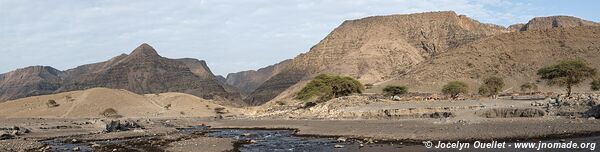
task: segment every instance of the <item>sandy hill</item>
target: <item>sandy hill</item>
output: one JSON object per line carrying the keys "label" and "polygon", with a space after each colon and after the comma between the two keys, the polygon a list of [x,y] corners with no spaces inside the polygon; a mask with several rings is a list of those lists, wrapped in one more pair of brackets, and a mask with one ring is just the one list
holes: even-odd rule
{"label": "sandy hill", "polygon": [[[538,69],[544,66],[555,64],[562,60],[569,59],[580,59],[586,61],[590,66],[600,69],[600,26],[580,26],[582,27],[560,28],[552,28],[502,34],[480,40],[460,47],[440,55],[428,62],[422,64],[412,69],[405,74],[398,77],[393,80],[379,84],[380,87],[373,90],[380,90],[383,86],[391,84],[404,85],[408,85],[412,91],[427,92],[438,92],[443,85],[449,81],[454,80],[461,80],[467,82],[471,87],[471,91],[475,91],[486,77],[492,76],[496,76],[504,78],[507,84],[506,90],[519,91],[519,86],[524,83],[529,82],[537,82],[539,77],[536,74]],[[542,91],[564,91],[559,87],[546,87],[543,82],[538,82],[538,85],[542,86]],[[581,85],[578,91],[589,91],[589,85]]]}
{"label": "sandy hill", "polygon": [[[85,90],[66,92],[55,94],[29,97],[0,103],[0,117],[5,118],[93,118],[104,117],[99,114],[107,108],[113,108],[121,115],[125,117],[134,117],[138,118],[143,117],[207,117],[215,115],[214,107],[223,107],[232,113],[237,113],[237,109],[216,104],[209,100],[202,99],[192,95],[181,93],[166,93],[139,95],[129,91],[117,89],[99,88],[93,88]],[[53,100],[60,105],[57,107],[47,107],[48,100]],[[164,107],[170,104],[169,108]]]}
{"label": "sandy hill", "polygon": [[179,92],[191,94],[206,99],[215,99],[231,101],[232,104],[242,104],[240,93],[229,92],[221,85],[206,65],[204,61],[193,59],[170,59],[160,56],[149,44],[143,44],[132,51],[129,55],[123,54],[104,62],[85,65],[64,71],[59,71],[50,67],[31,67],[3,74],[3,78],[0,82],[0,92],[6,92],[0,95],[0,100],[8,100],[37,95],[87,89],[97,87],[103,87],[119,89],[125,89],[140,94],[170,92]]}
{"label": "sandy hill", "polygon": [[431,58],[464,44],[493,35],[509,32],[509,30],[499,26],[481,23],[462,15],[458,15],[453,12],[431,12],[425,13],[369,17],[361,19],[345,21],[306,53],[298,56],[292,60],[290,64],[255,90],[245,101],[255,105],[261,104],[272,99],[299,82],[308,79],[318,73],[335,73],[354,77],[364,83],[373,83],[382,81],[404,72],[416,65]]}
{"label": "sandy hill", "polygon": [[569,16],[549,16],[547,17],[536,17],[530,20],[528,23],[524,24],[518,24],[512,25],[508,28],[512,28],[519,31],[540,30],[555,28],[577,27],[580,26],[600,26],[600,24],[598,23],[593,22]]}

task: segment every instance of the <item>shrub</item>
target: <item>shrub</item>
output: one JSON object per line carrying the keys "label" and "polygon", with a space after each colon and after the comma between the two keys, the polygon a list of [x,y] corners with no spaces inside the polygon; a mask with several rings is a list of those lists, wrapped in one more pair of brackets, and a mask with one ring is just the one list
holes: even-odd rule
{"label": "shrub", "polygon": [[224,107],[217,107],[215,108],[214,109],[215,113],[220,114],[224,114],[228,112],[226,112]]}
{"label": "shrub", "polygon": [[538,91],[538,87],[535,83],[529,82],[528,83],[522,84],[520,87],[521,91],[526,93],[535,92],[533,91]]}
{"label": "shrub", "polygon": [[167,105],[163,107],[168,110],[171,108],[171,104],[167,104]]}
{"label": "shrub", "polygon": [[452,81],[443,86],[442,91],[445,94],[449,95],[453,98],[456,99],[460,93],[468,93],[468,85],[463,82],[459,81]]}
{"label": "shrub", "polygon": [[593,91],[597,91],[600,90],[600,79],[596,80],[594,80],[591,84],[591,88]]}
{"label": "shrub", "polygon": [[408,93],[408,88],[404,86],[386,86],[383,90],[385,96],[393,96],[400,95]]}
{"label": "shrub", "polygon": [[323,102],[335,98],[343,96],[347,96],[353,93],[361,93],[364,89],[363,85],[358,81],[350,77],[344,77],[332,75],[322,74],[315,78],[304,87],[301,91],[296,94],[296,99],[304,100],[306,101],[310,99],[317,98],[319,102]]}
{"label": "shrub", "polygon": [[481,95],[488,96],[493,96],[498,94],[502,89],[504,86],[504,80],[498,77],[490,77],[484,80],[484,84],[479,88],[479,92],[477,92]]}
{"label": "shrub", "polygon": [[588,66],[582,61],[578,60],[565,60],[567,61],[562,61],[558,64],[545,67],[539,69],[537,75],[541,76],[541,79],[545,79],[549,85],[555,85],[562,86],[566,87],[567,92],[567,96],[570,96],[572,91],[572,87],[587,79],[596,76],[596,69]]}
{"label": "shrub", "polygon": [[116,110],[112,108],[108,108],[106,109],[102,112],[99,114],[101,115],[108,118],[118,118],[122,117],[122,116],[118,114],[117,110]]}
{"label": "shrub", "polygon": [[46,104],[48,107],[49,108],[51,108],[61,106],[54,100],[51,99],[47,101]]}

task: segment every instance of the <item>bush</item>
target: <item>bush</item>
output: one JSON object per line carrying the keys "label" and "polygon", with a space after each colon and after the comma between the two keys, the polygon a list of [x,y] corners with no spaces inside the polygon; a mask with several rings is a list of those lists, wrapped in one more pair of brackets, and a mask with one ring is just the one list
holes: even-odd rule
{"label": "bush", "polygon": [[596,76],[596,69],[588,66],[582,61],[578,60],[565,60],[567,61],[562,61],[558,64],[545,67],[539,69],[537,74],[543,79],[548,80],[548,85],[555,85],[562,86],[566,87],[567,92],[567,96],[570,96],[572,91],[572,87],[587,79]]}
{"label": "bush", "polygon": [[503,79],[502,79],[498,77],[490,77],[484,80],[484,84],[479,88],[479,92],[477,92],[481,95],[488,96],[492,96],[496,95],[501,91],[504,86],[504,84]]}
{"label": "bush", "polygon": [[408,93],[408,88],[404,86],[386,86],[383,90],[385,96],[393,96],[400,95]]}
{"label": "bush", "polygon": [[463,82],[459,81],[452,81],[447,84],[443,86],[442,91],[445,94],[449,95],[453,98],[456,99],[460,93],[468,93],[468,85]]}
{"label": "bush", "polygon": [[167,110],[169,110],[171,108],[171,104],[167,104],[167,105],[163,107]]}
{"label": "bush", "polygon": [[535,92],[533,91],[538,91],[538,87],[535,83],[529,82],[528,83],[522,84],[520,87],[521,91],[526,93]]}
{"label": "bush", "polygon": [[591,84],[591,88],[593,91],[597,91],[600,90],[600,79],[596,80],[594,80]]}
{"label": "bush", "polygon": [[315,77],[315,78],[304,87],[301,91],[296,94],[296,99],[304,100],[306,101],[315,98],[315,97],[319,99],[316,101],[322,102],[327,101],[331,99],[343,96],[347,96],[353,93],[361,93],[364,89],[363,85],[358,81],[350,77],[345,77],[323,74]]}
{"label": "bush", "polygon": [[48,107],[49,108],[57,107],[60,106],[55,100],[49,99],[51,100],[48,100],[46,104]]}
{"label": "bush", "polygon": [[122,117],[122,116],[118,114],[117,110],[116,110],[112,108],[108,108],[106,109],[102,112],[99,114],[101,115],[108,118],[118,118]]}

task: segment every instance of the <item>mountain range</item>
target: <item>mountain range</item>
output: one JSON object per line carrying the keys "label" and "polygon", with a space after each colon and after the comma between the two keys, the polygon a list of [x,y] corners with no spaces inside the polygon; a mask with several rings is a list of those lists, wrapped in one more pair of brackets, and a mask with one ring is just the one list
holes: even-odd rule
{"label": "mountain range", "polygon": [[179,92],[186,93],[206,99],[213,99],[229,101],[233,104],[242,105],[240,94],[226,91],[224,87],[217,79],[209,69],[204,61],[193,59],[170,59],[162,57],[149,44],[141,44],[128,55],[123,54],[104,62],[84,65],[71,69],[65,71],[61,71],[47,66],[34,66],[16,70],[0,75],[0,100],[9,100],[38,95],[49,94],[100,87],[119,89],[125,89],[138,94],[147,94],[169,92]]}
{"label": "mountain range", "polygon": [[231,73],[224,77],[214,75],[203,61],[189,58],[181,59],[170,59],[162,57],[149,45],[143,44],[128,55],[124,54],[103,62],[86,65],[64,71],[45,66],[36,66],[19,69],[0,75],[0,100],[4,101],[31,96],[100,87],[123,89],[140,94],[170,92],[179,92],[188,93],[202,98],[222,100],[237,105],[260,105],[270,101],[288,100],[316,75],[324,73],[335,74],[353,77],[365,84],[375,85],[367,92],[376,92],[386,85],[407,85],[411,91],[437,93],[446,82],[454,80],[463,80],[475,89],[485,77],[498,76],[507,80],[507,90],[513,90],[522,83],[535,82],[540,84],[542,90],[560,91],[537,82],[536,70],[541,67],[556,63],[564,59],[581,59],[600,70],[600,51],[600,24],[569,16],[536,17],[524,24],[517,24],[506,27],[482,23],[463,15],[459,15],[451,11],[399,15],[377,16],[345,21],[307,52],[290,59],[261,69]]}

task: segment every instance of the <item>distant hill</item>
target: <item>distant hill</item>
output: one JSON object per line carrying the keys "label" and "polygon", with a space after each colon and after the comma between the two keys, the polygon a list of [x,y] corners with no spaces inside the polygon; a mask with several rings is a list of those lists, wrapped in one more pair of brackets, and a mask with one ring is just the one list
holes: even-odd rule
{"label": "distant hill", "polygon": [[289,64],[291,60],[284,60],[282,62],[256,70],[252,70],[244,71],[233,73],[228,74],[225,79],[225,83],[234,87],[238,88],[245,94],[249,94],[251,93],[262,84],[273,76],[279,73],[285,66]]}
{"label": "distant hill", "polygon": [[[580,27],[551,28],[532,30],[502,34],[476,41],[439,55],[430,61],[415,67],[406,73],[388,81],[382,83],[375,90],[381,89],[383,86],[392,84],[399,85],[408,85],[411,91],[426,92],[440,92],[440,88],[448,81],[459,80],[466,82],[471,86],[471,91],[475,92],[485,78],[491,76],[502,77],[505,81],[507,91],[519,91],[519,85],[529,82],[538,83],[542,91],[564,92],[564,88],[554,87],[547,87],[544,82],[538,82],[537,70],[545,66],[556,64],[562,60],[571,59],[580,59],[600,71],[600,34],[600,26],[582,26]],[[589,91],[589,82],[586,82],[576,90],[580,91]]]}
{"label": "distant hill", "polygon": [[3,74],[0,80],[0,89],[3,93],[0,95],[0,99],[4,100],[8,100],[31,96],[87,89],[97,87],[103,87],[119,89],[125,89],[140,94],[170,92],[179,92],[191,94],[206,99],[220,99],[230,101],[234,104],[241,105],[241,96],[237,93],[231,93],[226,91],[209,69],[204,61],[193,59],[170,59],[162,57],[149,45],[143,43],[128,55],[124,54],[103,62],[85,65],[64,71],[59,71],[50,67],[30,67]]}

